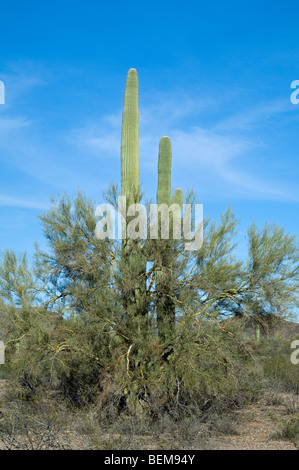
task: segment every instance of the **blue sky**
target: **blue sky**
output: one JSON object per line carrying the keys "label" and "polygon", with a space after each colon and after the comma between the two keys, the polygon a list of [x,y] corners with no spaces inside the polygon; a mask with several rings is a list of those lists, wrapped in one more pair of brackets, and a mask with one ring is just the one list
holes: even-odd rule
{"label": "blue sky", "polygon": [[7,2],[0,1],[0,78],[6,86],[6,105],[0,105],[0,213],[1,217],[0,251],[9,248],[32,255],[34,240],[44,246],[42,231],[37,215],[47,210],[51,196],[83,190],[97,203],[102,203],[102,192],[111,181],[120,182],[120,141],[122,104],[127,71],[132,67],[137,68],[139,79],[140,124],[140,177],[148,197],[155,198],[157,179],[157,162],[159,139],[166,134],[171,138],[173,149],[172,187],[193,188],[204,207],[204,216],[215,218],[230,204],[241,221],[239,239],[241,256],[246,250],[246,227],[254,219],[261,225],[267,220],[284,226],[288,232],[299,235],[298,209],[298,150],[299,105],[291,104],[291,82],[299,78],[298,27],[298,2],[238,1],[143,2],[59,1],[43,2],[12,0]]}

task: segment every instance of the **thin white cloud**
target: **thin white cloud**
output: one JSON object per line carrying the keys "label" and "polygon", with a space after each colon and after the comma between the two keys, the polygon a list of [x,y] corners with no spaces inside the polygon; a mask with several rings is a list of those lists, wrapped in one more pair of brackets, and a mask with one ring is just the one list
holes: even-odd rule
{"label": "thin white cloud", "polygon": [[199,163],[213,171],[222,172],[226,164],[232,160],[237,158],[245,152],[254,146],[254,143],[246,140],[239,136],[227,135],[222,135],[211,130],[196,127],[187,131],[174,131],[172,141],[173,151],[176,155],[176,159],[181,161],[188,167],[193,166]]}
{"label": "thin white cloud", "polygon": [[[159,140],[162,135],[168,135],[172,139],[173,155],[173,173],[180,172],[187,175],[191,184],[204,176],[205,180],[213,182],[215,196],[222,198],[223,188],[249,198],[277,198],[297,200],[296,188],[285,186],[281,175],[275,174],[276,181],[269,181],[269,177],[261,170],[258,175],[252,164],[245,161],[246,156],[251,155],[254,164],[254,150],[267,146],[262,137],[254,132],[259,122],[276,117],[288,109],[285,102],[278,100],[244,109],[229,116],[227,112],[221,114],[226,116],[215,125],[203,125],[208,108],[214,106],[215,117],[218,111],[215,98],[200,98],[182,93],[179,97],[179,101],[171,95],[152,94],[150,103],[140,105],[140,163],[141,177],[151,171],[156,171],[157,165]],[[4,114],[0,119],[0,147],[2,158],[8,160],[19,169],[47,184],[68,190],[72,187],[83,186],[89,180],[89,187],[98,187],[99,177],[105,178],[108,173],[109,165],[117,165],[120,157],[121,115],[121,108],[116,112],[99,118],[97,123],[86,121],[81,128],[71,130],[65,129],[64,134],[47,136],[47,144],[43,144],[43,135],[37,137],[34,123],[23,117],[10,117]],[[101,160],[102,167],[98,176],[95,172],[97,160]],[[34,77],[26,84],[30,86],[40,82]],[[223,97],[224,107],[228,100]],[[117,179],[112,173],[111,178]]]}
{"label": "thin white cloud", "polygon": [[[168,118],[165,103],[148,106],[140,110],[140,168],[146,171],[156,169],[157,165],[159,138],[163,135],[168,135],[172,140],[174,171],[186,172],[190,173],[190,183],[196,177],[197,169],[206,180],[210,179],[215,186],[215,192],[219,191],[220,198],[223,187],[227,186],[227,190],[249,198],[298,200],[296,193],[296,188],[286,185],[276,174],[276,180],[269,181],[268,176],[261,171],[257,175],[254,165],[250,166],[243,159],[249,155],[254,155],[254,150],[264,148],[267,152],[267,145],[260,136],[254,134],[254,130],[259,122],[276,117],[289,110],[284,101],[278,100],[251,107],[225,118],[212,127],[189,126],[180,121],[187,115],[186,110],[196,116],[196,99],[194,104],[187,98],[187,102],[181,101],[179,105],[173,101],[169,101]],[[106,158],[108,153],[110,157],[119,158],[121,115],[121,111],[103,118],[98,126],[88,125],[83,129],[76,130],[76,139],[78,143],[100,158]],[[202,101],[202,105],[198,110],[198,120],[202,121],[202,114],[206,101]],[[244,131],[251,129],[250,138]],[[186,130],[179,130],[182,126]]]}
{"label": "thin white cloud", "polygon": [[119,155],[120,149],[121,123],[121,112],[118,113],[106,115],[96,123],[92,122],[85,125],[84,127],[72,130],[68,142],[72,145],[78,146],[81,150],[85,152],[87,151],[99,158],[115,157]]}
{"label": "thin white cloud", "polygon": [[262,121],[264,122],[269,119],[270,119],[290,110],[289,103],[288,101],[279,99],[277,99],[270,102],[260,103],[256,105],[249,107],[235,114],[224,119],[213,128],[219,132],[224,132],[240,130],[246,130],[254,128],[256,125]]}
{"label": "thin white cloud", "polygon": [[8,195],[2,194],[0,194],[0,206],[5,207],[10,207],[19,208],[45,210],[49,207],[49,204],[44,203],[39,201],[25,199],[18,197],[13,197]]}
{"label": "thin white cloud", "polygon": [[1,137],[0,145],[4,145],[8,136],[8,134],[12,132],[13,131],[17,131],[21,129],[30,125],[30,121],[27,118],[23,117],[18,117],[14,118],[10,117],[1,117],[0,115],[0,139]]}
{"label": "thin white cloud", "polygon": [[242,195],[250,193],[252,198],[260,198],[258,197],[293,202],[299,202],[298,192],[295,187],[293,188],[287,187],[281,182],[276,185],[273,181],[269,183],[256,175],[250,175],[240,171],[230,168],[225,168],[223,171],[223,175],[227,182],[231,183],[235,187],[237,192]]}

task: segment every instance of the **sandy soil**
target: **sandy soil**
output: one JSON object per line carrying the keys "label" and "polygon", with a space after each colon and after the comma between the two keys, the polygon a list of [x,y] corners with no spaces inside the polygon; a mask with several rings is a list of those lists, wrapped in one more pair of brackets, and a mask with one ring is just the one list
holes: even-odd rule
{"label": "sandy soil", "polygon": [[[281,425],[282,421],[292,418],[294,415],[287,410],[294,406],[293,399],[295,397],[291,396],[285,396],[285,405],[268,405],[264,403],[255,404],[242,410],[237,412],[240,423],[237,427],[238,435],[232,436],[223,436],[209,439],[205,448],[224,450],[296,450],[295,445],[291,442],[277,438],[281,429]],[[297,398],[297,407],[298,405],[298,396]]]}
{"label": "sandy soil", "polygon": [[[156,449],[208,450],[296,450],[296,446],[292,442],[279,438],[283,421],[290,419],[299,411],[299,397],[291,394],[284,394],[277,397],[277,404],[273,405],[273,400],[266,397],[260,402],[235,412],[231,419],[236,431],[234,435],[230,434],[204,439],[204,432],[199,434],[198,438],[192,439],[192,444],[180,443],[178,436],[161,436],[157,439],[153,436],[134,436],[131,446],[138,441],[138,447],[151,450]],[[58,441],[66,444],[65,448],[76,449],[86,449],[90,448],[107,449],[106,444],[110,445],[109,449],[123,448],[124,436],[114,434],[112,435],[102,434],[100,428],[95,434],[99,437],[95,440],[90,440],[90,436],[79,434],[71,430],[66,430],[58,436]],[[7,384],[5,380],[0,380],[0,419],[5,406],[5,389]],[[5,448],[4,443],[0,440],[0,450]],[[18,441],[23,441],[23,436],[17,436]]]}

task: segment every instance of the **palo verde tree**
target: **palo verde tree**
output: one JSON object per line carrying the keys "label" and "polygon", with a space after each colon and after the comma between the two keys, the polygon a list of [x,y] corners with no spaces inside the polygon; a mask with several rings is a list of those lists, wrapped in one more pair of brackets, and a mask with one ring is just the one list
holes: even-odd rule
{"label": "palo verde tree", "polygon": [[[56,379],[72,398],[87,390],[89,397],[107,390],[120,401],[124,399],[135,410],[154,395],[165,408],[172,402],[184,406],[192,401],[190,390],[202,393],[213,374],[225,370],[225,374],[214,378],[217,387],[227,378],[228,386],[231,379],[227,369],[233,362],[226,340],[232,345],[233,337],[227,334],[224,318],[240,315],[252,315],[258,319],[270,316],[283,316],[298,304],[298,250],[295,238],[288,235],[279,227],[266,225],[260,232],[253,224],[248,231],[249,248],[248,259],[245,263],[236,258],[234,240],[238,222],[230,208],[223,214],[219,224],[205,220],[203,243],[199,251],[184,250],[184,240],[172,237],[172,215],[169,220],[169,238],[163,238],[163,228],[160,224],[157,239],[98,240],[96,233],[95,204],[79,193],[74,199],[67,196],[52,201],[52,208],[40,217],[48,247],[48,251],[41,251],[37,246],[33,270],[28,269],[25,258],[19,259],[11,252],[4,253],[0,269],[0,295],[6,306],[0,318],[7,331],[7,341],[18,346],[12,351],[15,363],[23,367],[25,358],[27,371],[37,364],[36,375]],[[128,74],[124,99],[121,145],[121,196],[125,198],[127,207],[141,201],[139,177],[138,129],[138,83],[136,70],[131,69]],[[172,151],[170,138],[162,137],[159,143],[157,205],[183,207],[183,193],[177,188],[172,195],[171,180]],[[112,185],[105,194],[106,201],[117,207],[119,193],[117,187]],[[185,203],[196,204],[195,195],[192,193],[185,195]],[[134,214],[125,214],[126,224],[134,223]]]}

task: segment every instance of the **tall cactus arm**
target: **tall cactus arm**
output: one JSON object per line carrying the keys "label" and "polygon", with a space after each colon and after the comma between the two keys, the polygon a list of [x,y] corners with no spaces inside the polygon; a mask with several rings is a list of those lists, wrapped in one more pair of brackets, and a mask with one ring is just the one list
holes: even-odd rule
{"label": "tall cactus arm", "polygon": [[122,119],[121,150],[121,177],[122,195],[127,197],[130,203],[135,202],[139,192],[139,122],[138,99],[138,82],[137,71],[133,68],[128,71],[124,99],[124,103]]}
{"label": "tall cactus arm", "polygon": [[157,203],[158,204],[165,204],[169,205],[171,200],[171,167],[172,157],[171,140],[167,137],[163,137],[160,139],[159,146],[158,173]]}
{"label": "tall cactus arm", "polygon": [[183,200],[183,191],[179,188],[175,190],[171,200],[171,174],[172,154],[171,141],[169,137],[163,137],[160,139],[159,148],[158,173],[157,204],[177,204],[182,208]]}
{"label": "tall cactus arm", "polygon": [[174,191],[171,203],[174,204],[178,204],[182,209],[183,201],[183,194],[182,189],[178,188]]}

